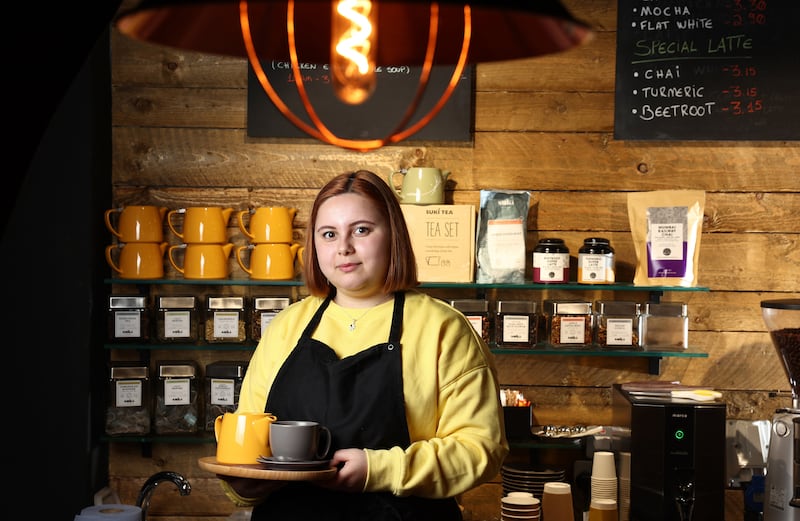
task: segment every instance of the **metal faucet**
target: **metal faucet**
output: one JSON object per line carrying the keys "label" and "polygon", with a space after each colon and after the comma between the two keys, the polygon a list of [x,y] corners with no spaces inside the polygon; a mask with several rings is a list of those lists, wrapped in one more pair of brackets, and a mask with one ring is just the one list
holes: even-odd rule
{"label": "metal faucet", "polygon": [[142,509],[142,521],[147,521],[147,512],[149,508],[151,497],[157,486],[163,481],[170,481],[176,485],[181,496],[189,495],[191,491],[191,485],[187,479],[179,473],[171,471],[163,471],[155,474],[148,478],[141,489],[135,504]]}

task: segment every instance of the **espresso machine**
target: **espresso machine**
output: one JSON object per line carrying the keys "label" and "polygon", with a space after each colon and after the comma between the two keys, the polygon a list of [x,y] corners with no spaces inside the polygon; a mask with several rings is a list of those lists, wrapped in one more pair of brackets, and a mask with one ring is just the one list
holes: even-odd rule
{"label": "espresso machine", "polygon": [[782,362],[791,387],[792,397],[792,407],[776,409],[772,422],[765,481],[764,508],[764,521],[800,521],[800,386],[800,306],[800,299],[762,300],[761,305],[763,317],[774,345]]}

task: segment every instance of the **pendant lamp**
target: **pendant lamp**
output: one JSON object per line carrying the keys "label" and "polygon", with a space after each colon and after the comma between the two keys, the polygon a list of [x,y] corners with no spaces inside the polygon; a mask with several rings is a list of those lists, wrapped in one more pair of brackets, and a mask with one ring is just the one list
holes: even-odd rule
{"label": "pendant lamp", "polygon": [[[365,152],[407,139],[430,122],[447,102],[468,64],[521,59],[563,51],[584,43],[592,36],[589,28],[574,18],[558,0],[491,0],[474,2],[353,0],[326,1],[316,0],[210,0],[205,2],[172,0],[142,0],[133,6],[121,9],[114,23],[121,33],[135,39],[184,50],[246,58],[268,97],[284,116],[309,136],[338,147]],[[331,132],[317,114],[303,84],[301,65],[305,64],[328,64],[331,71],[332,86],[342,103],[355,105],[364,102],[381,84],[374,71],[377,66],[416,66],[422,68],[415,95],[405,114],[389,135],[364,140],[344,139]],[[275,60],[290,63],[299,96],[308,117],[304,119],[292,112],[269,82],[263,64]],[[434,64],[453,67],[449,83],[431,110],[409,125],[425,92]]]}

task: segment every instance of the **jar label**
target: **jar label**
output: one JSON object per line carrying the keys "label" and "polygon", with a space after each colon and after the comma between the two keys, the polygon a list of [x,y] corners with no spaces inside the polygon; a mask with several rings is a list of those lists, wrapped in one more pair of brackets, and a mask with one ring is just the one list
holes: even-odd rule
{"label": "jar label", "polygon": [[586,319],[583,317],[561,317],[560,322],[561,326],[560,333],[560,344],[584,344],[586,340],[585,334],[586,328]]}
{"label": "jar label", "polygon": [[166,379],[164,382],[164,402],[165,406],[186,405],[191,403],[191,383],[190,379]]}
{"label": "jar label", "polygon": [[261,312],[261,333],[263,333],[269,325],[274,317],[277,315],[277,312]]}
{"label": "jar label", "polygon": [[530,343],[530,317],[523,315],[503,315],[502,320],[502,342],[507,343]]}
{"label": "jar label", "polygon": [[141,380],[123,380],[115,382],[115,407],[141,407],[142,405],[143,388]]}
{"label": "jar label", "polygon": [[613,271],[613,254],[579,254],[578,261],[578,282],[588,283],[609,282],[614,282]]}
{"label": "jar label", "polygon": [[114,313],[114,334],[116,338],[137,338],[141,336],[141,313],[137,311],[118,311]]}
{"label": "jar label", "polygon": [[217,338],[237,338],[240,336],[239,325],[239,312],[215,312],[213,320],[213,336]]}
{"label": "jar label", "polygon": [[534,282],[567,282],[569,279],[569,253],[541,253],[533,252],[533,278]]}
{"label": "jar label", "polygon": [[163,334],[164,338],[189,338],[191,335],[191,311],[164,311],[164,327]]}
{"label": "jar label", "polygon": [[233,379],[212,379],[210,385],[210,403],[216,405],[231,406],[235,406],[235,383]]}
{"label": "jar label", "polygon": [[633,344],[633,319],[616,319],[608,318],[606,321],[607,334],[606,339],[606,345],[612,346],[616,345],[625,346],[629,346]]}

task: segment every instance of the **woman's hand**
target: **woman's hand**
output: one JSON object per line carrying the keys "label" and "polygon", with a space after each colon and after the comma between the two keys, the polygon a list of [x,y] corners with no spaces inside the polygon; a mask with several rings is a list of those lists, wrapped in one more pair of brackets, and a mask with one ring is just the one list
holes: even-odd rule
{"label": "woman's hand", "polygon": [[350,492],[362,492],[366,483],[367,471],[367,459],[365,451],[361,449],[352,448],[337,450],[333,455],[331,461],[331,466],[339,469],[335,477],[331,479],[317,482],[320,486],[331,489]]}

